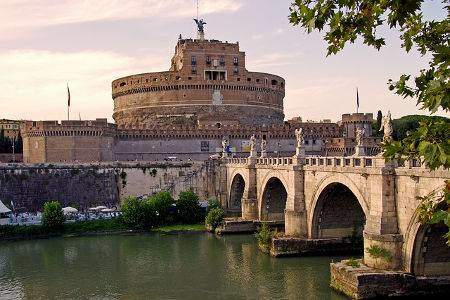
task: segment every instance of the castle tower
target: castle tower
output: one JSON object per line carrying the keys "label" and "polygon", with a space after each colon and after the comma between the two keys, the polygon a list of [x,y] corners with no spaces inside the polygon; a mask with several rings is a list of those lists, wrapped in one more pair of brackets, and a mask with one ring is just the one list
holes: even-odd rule
{"label": "castle tower", "polygon": [[120,128],[151,128],[165,125],[170,126],[177,124],[196,126],[200,124],[202,120],[214,119],[216,124],[230,123],[246,125],[262,125],[283,124],[284,117],[283,108],[283,102],[285,94],[285,82],[283,78],[272,74],[247,71],[245,64],[245,53],[239,50],[239,43],[231,43],[204,39],[204,20],[197,20],[199,39],[186,39],[180,38],[175,48],[175,53],[171,61],[171,67],[169,71],[140,74],[120,78],[112,82],[112,97],[114,101],[114,112],[113,117]]}
{"label": "castle tower", "polygon": [[373,113],[354,113],[352,114],[342,114],[342,124],[344,128],[344,137],[353,139],[356,137],[356,133],[357,129],[364,130],[364,137],[368,137],[372,136],[372,131]]}

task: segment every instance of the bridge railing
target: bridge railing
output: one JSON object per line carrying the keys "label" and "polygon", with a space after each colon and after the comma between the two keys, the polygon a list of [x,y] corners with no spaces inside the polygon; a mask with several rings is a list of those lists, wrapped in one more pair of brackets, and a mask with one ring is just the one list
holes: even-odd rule
{"label": "bridge railing", "polygon": [[256,163],[259,165],[277,165],[282,166],[293,165],[294,162],[292,157],[268,157],[266,158],[258,158]]}
{"label": "bridge railing", "polygon": [[248,158],[226,158],[225,161],[227,164],[242,164],[246,165],[248,162]]}
{"label": "bridge railing", "polygon": [[[380,164],[384,165],[384,158],[372,157],[338,157],[314,156],[307,156],[304,161],[304,164],[310,166],[326,166],[349,167],[379,167]],[[380,159],[383,161],[381,163]]]}

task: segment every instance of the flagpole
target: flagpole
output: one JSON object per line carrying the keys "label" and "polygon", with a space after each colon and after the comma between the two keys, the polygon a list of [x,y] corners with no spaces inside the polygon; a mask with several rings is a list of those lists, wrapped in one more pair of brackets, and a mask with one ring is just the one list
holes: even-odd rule
{"label": "flagpole", "polygon": [[357,99],[356,103],[357,105],[356,104],[357,111],[355,112],[359,113],[359,98],[358,87],[356,87],[357,95]]}
{"label": "flagpole", "polygon": [[67,91],[68,95],[67,108],[67,119],[69,122],[70,118],[70,90],[67,82]]}

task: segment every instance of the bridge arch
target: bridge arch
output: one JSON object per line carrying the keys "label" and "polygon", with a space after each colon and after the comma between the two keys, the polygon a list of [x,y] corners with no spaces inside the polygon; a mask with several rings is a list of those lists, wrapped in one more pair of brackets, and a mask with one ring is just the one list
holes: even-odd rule
{"label": "bridge arch", "polygon": [[284,217],[288,193],[285,185],[282,180],[275,176],[273,176],[265,180],[262,186],[260,194],[259,209],[259,219],[265,221],[284,221]]}
{"label": "bridge arch", "polygon": [[242,210],[242,199],[245,191],[246,185],[244,178],[240,173],[236,173],[232,178],[231,185],[229,190],[228,205],[228,209],[232,211],[239,212],[243,211]]}
{"label": "bridge arch", "polygon": [[[419,217],[419,209],[416,210],[411,219],[407,229],[404,246],[403,253],[405,270],[416,275],[425,276],[450,275],[450,248],[446,243],[447,240],[444,236],[448,229],[443,222],[436,224],[421,224]],[[444,210],[448,209],[444,201],[439,204],[438,208]]]}
{"label": "bridge arch", "polygon": [[340,174],[326,177],[320,182],[313,194],[308,211],[308,220],[309,236],[313,238],[327,238],[351,236],[356,237],[362,241],[362,235],[369,209],[366,201],[354,182],[345,175]]}

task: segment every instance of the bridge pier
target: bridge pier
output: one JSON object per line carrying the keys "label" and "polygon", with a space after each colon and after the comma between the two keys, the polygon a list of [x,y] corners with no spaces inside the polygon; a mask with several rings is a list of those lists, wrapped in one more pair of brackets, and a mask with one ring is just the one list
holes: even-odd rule
{"label": "bridge pier", "polygon": [[303,168],[304,160],[304,156],[297,156],[299,155],[293,157],[293,164],[292,168],[293,174],[293,180],[291,181],[289,186],[291,193],[288,197],[285,212],[285,234],[288,236],[302,237],[306,238],[308,234],[307,223],[306,205],[305,204],[304,182],[305,178]]}
{"label": "bridge pier", "polygon": [[388,165],[381,169],[381,174],[378,185],[380,188],[372,191],[371,200],[370,214],[367,220],[364,232],[364,264],[370,267],[387,270],[397,270],[401,269],[403,265],[402,256],[403,237],[400,233],[399,235],[395,194],[395,172],[393,166]]}
{"label": "bridge pier", "polygon": [[244,196],[242,200],[242,219],[245,220],[258,220],[258,206],[257,199],[255,198],[248,198]]}

